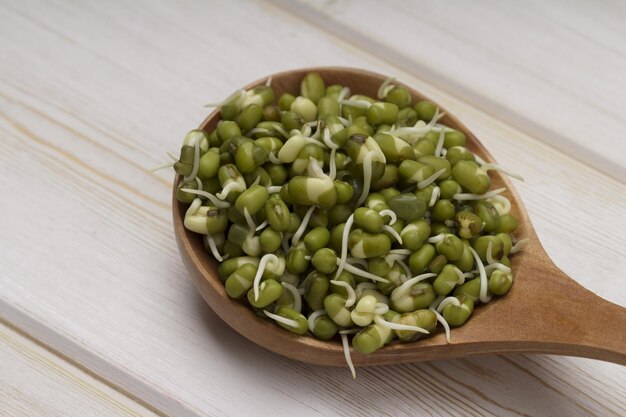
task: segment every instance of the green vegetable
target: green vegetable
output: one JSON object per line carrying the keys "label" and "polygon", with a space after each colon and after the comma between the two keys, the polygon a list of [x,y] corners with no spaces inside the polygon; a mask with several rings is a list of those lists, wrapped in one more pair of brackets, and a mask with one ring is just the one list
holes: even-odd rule
{"label": "green vegetable", "polygon": [[443,316],[450,326],[457,327],[463,325],[468,319],[472,313],[474,308],[474,303],[469,297],[462,296],[458,297],[459,303],[458,305],[453,303],[448,304],[443,308],[442,313]]}
{"label": "green vegetable", "polygon": [[203,236],[204,247],[220,262],[217,270],[228,296],[252,307],[257,314],[300,336],[308,334],[322,340],[340,338],[346,348],[351,334],[354,351],[370,354],[390,343],[414,341],[436,330],[439,319],[456,328],[470,319],[475,303],[508,293],[514,281],[510,258],[521,246],[515,233],[519,224],[500,190],[493,192],[488,170],[506,171],[496,164],[486,164],[472,152],[465,133],[444,124],[443,112],[431,101],[414,102],[408,89],[388,79],[380,87],[375,98],[352,93],[341,84],[328,85],[321,73],[307,73],[301,81],[299,91],[275,91],[270,83],[237,92],[219,104],[221,119],[211,132],[194,129],[184,137],[178,159],[170,164],[179,176],[176,197],[185,207],[184,227]]}

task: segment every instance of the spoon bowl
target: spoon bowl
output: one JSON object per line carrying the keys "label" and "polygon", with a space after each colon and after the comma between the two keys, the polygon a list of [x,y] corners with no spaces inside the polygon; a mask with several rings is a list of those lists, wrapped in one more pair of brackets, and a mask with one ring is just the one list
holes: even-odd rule
{"label": "spoon bowl", "polygon": [[[479,355],[513,353],[536,353],[566,355],[594,358],[626,365],[626,309],[600,298],[571,279],[552,262],[541,245],[524,207],[509,178],[497,172],[491,172],[492,188],[507,187],[504,194],[511,202],[511,212],[517,217],[519,224],[516,235],[530,239],[524,249],[511,258],[515,281],[509,292],[487,304],[478,304],[466,325],[452,329],[452,344],[447,344],[443,331],[413,343],[392,343],[371,354],[351,353],[354,365],[361,366],[402,363]],[[173,218],[176,238],[182,258],[197,288],[210,307],[230,326],[248,339],[269,350],[290,358],[313,364],[345,366],[344,354],[339,340],[322,341],[310,336],[299,336],[289,332],[269,320],[260,318],[242,302],[229,298],[217,274],[218,263],[204,250],[201,236],[184,229],[183,222],[186,207],[176,200],[177,177],[174,184],[173,201]],[[272,85],[277,97],[286,92],[299,92],[300,81],[306,73],[313,71],[319,73],[328,85],[337,84],[348,86],[351,92],[375,97],[379,86],[388,77],[363,70],[337,67],[321,67],[292,70],[272,75]],[[441,123],[463,132],[467,138],[467,147],[487,162],[494,162],[493,158],[476,137],[462,124],[447,112]],[[200,124],[200,129],[211,132],[220,120],[219,111],[214,111]],[[407,88],[415,101],[428,99],[408,86],[394,82]],[[246,89],[266,83],[266,77],[247,85]]]}

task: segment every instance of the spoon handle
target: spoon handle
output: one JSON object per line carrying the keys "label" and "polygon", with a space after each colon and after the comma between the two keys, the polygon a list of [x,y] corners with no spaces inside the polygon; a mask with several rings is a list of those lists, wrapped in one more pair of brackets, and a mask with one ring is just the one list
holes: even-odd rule
{"label": "spoon handle", "polygon": [[560,270],[552,261],[548,260],[532,276],[526,286],[526,295],[532,298],[535,312],[530,316],[540,315],[540,317],[528,317],[527,325],[532,326],[527,333],[519,333],[522,342],[528,336],[528,352],[534,351],[592,358],[626,365],[626,309],[603,299],[583,287]]}

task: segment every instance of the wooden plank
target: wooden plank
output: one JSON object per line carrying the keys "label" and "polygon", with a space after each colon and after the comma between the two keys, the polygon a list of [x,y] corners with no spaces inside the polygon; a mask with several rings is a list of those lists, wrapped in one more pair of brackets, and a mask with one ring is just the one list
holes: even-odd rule
{"label": "wooden plank", "polygon": [[119,392],[72,365],[0,322],[0,397],[0,416],[21,417],[51,417],[116,416],[152,416],[156,415]]}
{"label": "wooden plank", "polygon": [[[537,357],[485,358],[360,370],[355,383],[345,369],[327,369],[291,362],[259,349],[228,329],[205,305],[189,281],[176,251],[170,224],[169,200],[171,173],[151,174],[145,169],[158,163],[164,150],[176,150],[181,137],[207,114],[202,104],[222,97],[260,75],[284,68],[329,63],[359,66],[398,76],[450,109],[480,136],[501,163],[525,175],[527,181],[519,186],[543,243],[558,264],[582,284],[617,303],[626,304],[626,291],[619,281],[624,265],[625,240],[613,232],[626,227],[624,194],[626,186],[510,127],[483,112],[264,3],[154,4],[112,2],[78,5],[43,3],[0,5],[0,57],[0,191],[9,198],[0,206],[3,237],[0,241],[0,315],[167,414],[180,416],[275,415],[447,414],[451,415],[536,414],[556,406],[566,415],[617,415],[624,406],[624,368],[580,359]],[[584,205],[579,191],[585,190]]]}
{"label": "wooden plank", "polygon": [[626,115],[620,110],[626,108],[626,79],[622,76],[626,71],[626,10],[623,3],[615,1],[598,3],[557,1],[501,2],[486,0],[470,2],[447,2],[393,1],[382,4],[373,0],[355,1],[272,0],[279,6],[367,51],[375,56],[423,79],[437,87],[487,111],[497,117],[622,181],[626,181],[626,144],[620,137],[626,126]]}

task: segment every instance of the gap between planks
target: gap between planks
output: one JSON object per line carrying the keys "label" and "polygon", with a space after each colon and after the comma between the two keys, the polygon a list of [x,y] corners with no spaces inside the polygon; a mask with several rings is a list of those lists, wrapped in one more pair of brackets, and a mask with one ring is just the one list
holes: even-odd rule
{"label": "gap between planks", "polygon": [[[174,416],[187,417],[204,417],[202,413],[191,409],[172,399],[165,393],[161,392],[121,369],[116,368],[93,352],[89,351],[72,340],[47,327],[34,318],[15,307],[7,303],[4,299],[0,299],[0,323],[6,326],[66,362],[150,411],[162,417]],[[6,319],[11,316],[12,320]]]}
{"label": "gap between planks", "polygon": [[[24,387],[24,381],[18,381],[17,386],[7,385],[5,380],[4,389],[0,384],[0,392],[4,390],[5,397],[0,398],[0,404],[16,411],[27,412],[32,416],[32,412],[43,412],[37,415],[49,415],[52,409],[39,402],[35,386],[40,384],[39,388],[43,388],[44,378],[50,381],[55,378],[62,378],[63,383],[51,387],[50,393],[64,388],[69,391],[78,389],[86,393],[92,403],[111,408],[115,410],[115,415],[141,416],[147,414],[153,415],[153,410],[146,409],[144,405],[139,403],[103,381],[84,369],[76,366],[20,330],[0,318],[0,349],[4,355],[18,355],[18,359],[9,360],[8,366],[29,366],[33,369],[22,369],[21,376],[29,375],[33,372],[41,372],[43,379],[28,387]],[[76,411],[80,410],[81,404],[62,404],[57,402],[55,405],[63,407],[76,407]],[[19,410],[10,406],[12,402],[19,407]],[[2,407],[0,414],[4,411],[8,410]],[[11,395],[13,391],[18,397]],[[19,368],[12,368],[14,372]],[[25,389],[31,391],[21,391]],[[45,406],[48,410],[44,411]]]}
{"label": "gap between planks", "polygon": [[430,84],[451,97],[475,108],[527,135],[531,136],[552,147],[621,182],[626,184],[626,167],[606,158],[603,154],[586,148],[569,137],[542,125],[520,114],[511,108],[481,94],[477,91],[464,85],[452,78],[443,75],[429,67],[379,42],[375,38],[361,34],[348,26],[341,24],[318,10],[300,1],[284,0],[261,0],[309,24],[351,46],[378,61],[396,68],[425,83]]}

